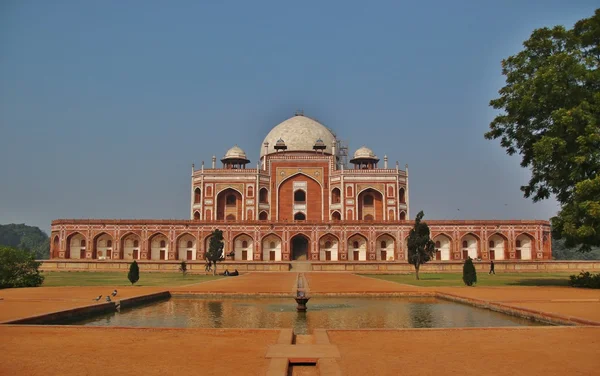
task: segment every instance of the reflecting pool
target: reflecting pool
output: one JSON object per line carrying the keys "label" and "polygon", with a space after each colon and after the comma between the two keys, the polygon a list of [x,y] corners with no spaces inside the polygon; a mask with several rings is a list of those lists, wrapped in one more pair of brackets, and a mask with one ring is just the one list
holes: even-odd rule
{"label": "reflecting pool", "polygon": [[304,313],[297,312],[294,298],[199,298],[175,297],[168,300],[141,307],[103,315],[71,323],[75,325],[98,326],[153,327],[202,328],[293,328],[297,334],[309,333],[315,328],[338,329],[398,328],[496,327],[544,325],[536,322],[470,306],[433,298],[344,298],[314,297],[307,303],[308,311]]}

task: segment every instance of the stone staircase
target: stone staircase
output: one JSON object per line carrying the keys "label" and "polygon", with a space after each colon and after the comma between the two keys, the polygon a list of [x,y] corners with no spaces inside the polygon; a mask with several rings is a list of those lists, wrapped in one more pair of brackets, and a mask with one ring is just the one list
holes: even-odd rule
{"label": "stone staircase", "polygon": [[290,271],[293,272],[308,272],[312,271],[312,266],[310,261],[291,261],[290,264]]}

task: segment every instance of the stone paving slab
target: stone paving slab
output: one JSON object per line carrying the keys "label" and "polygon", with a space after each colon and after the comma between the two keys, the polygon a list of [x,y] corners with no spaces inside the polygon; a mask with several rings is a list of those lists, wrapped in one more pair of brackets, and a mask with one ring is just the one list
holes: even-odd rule
{"label": "stone paving slab", "polygon": [[307,280],[311,294],[324,293],[371,293],[402,292],[410,292],[427,291],[427,288],[408,285],[353,274],[331,273],[318,273],[312,272],[303,274]]}

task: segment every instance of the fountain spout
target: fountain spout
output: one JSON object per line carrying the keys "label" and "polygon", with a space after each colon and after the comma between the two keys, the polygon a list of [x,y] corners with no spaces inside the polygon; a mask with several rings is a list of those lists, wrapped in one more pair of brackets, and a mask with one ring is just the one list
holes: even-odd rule
{"label": "fountain spout", "polygon": [[297,311],[300,312],[306,312],[307,309],[306,304],[309,301],[310,297],[307,297],[306,294],[303,281],[304,276],[299,274],[298,278],[297,287],[297,291],[295,299],[297,303]]}

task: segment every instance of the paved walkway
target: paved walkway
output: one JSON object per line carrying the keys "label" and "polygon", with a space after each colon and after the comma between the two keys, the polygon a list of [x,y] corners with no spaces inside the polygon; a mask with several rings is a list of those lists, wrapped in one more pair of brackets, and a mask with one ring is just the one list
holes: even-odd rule
{"label": "paved walkway", "polygon": [[[16,326],[2,325],[0,329],[0,374],[33,375],[105,374],[108,368],[113,375],[139,373],[151,375],[181,373],[191,374],[284,375],[289,361],[311,362],[317,366],[292,367],[292,374],[355,375],[439,374],[502,374],[558,375],[595,374],[600,366],[600,327],[546,327],[500,328],[378,330],[367,331],[343,330],[316,331],[310,335],[293,337],[290,330],[100,328],[48,326]],[[600,321],[600,291],[553,287],[518,287],[432,288],[418,287],[343,273],[303,273],[311,294],[404,294],[441,292],[469,298]],[[0,321],[92,304],[92,297],[113,291],[107,287],[62,287],[0,290]],[[291,294],[295,290],[298,273],[251,273],[246,275],[168,289],[173,292],[192,293]],[[118,289],[120,299],[164,290],[157,287],[128,287]]]}

